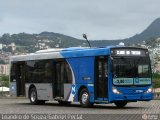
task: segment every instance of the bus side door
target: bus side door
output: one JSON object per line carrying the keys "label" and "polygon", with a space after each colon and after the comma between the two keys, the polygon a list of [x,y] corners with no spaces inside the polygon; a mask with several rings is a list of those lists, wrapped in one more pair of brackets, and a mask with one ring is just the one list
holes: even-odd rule
{"label": "bus side door", "polygon": [[108,64],[107,59],[108,61],[107,56],[99,56],[95,58],[95,85],[94,83],[95,89],[95,100],[106,100],[108,97],[108,73],[107,70],[108,72],[107,62]]}

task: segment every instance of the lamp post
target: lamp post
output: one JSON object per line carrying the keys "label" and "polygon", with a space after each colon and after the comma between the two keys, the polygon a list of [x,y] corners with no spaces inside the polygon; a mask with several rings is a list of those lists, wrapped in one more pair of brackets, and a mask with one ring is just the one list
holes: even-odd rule
{"label": "lamp post", "polygon": [[91,48],[90,42],[88,41],[87,36],[86,34],[83,34],[83,38],[87,40],[85,41],[87,41],[90,48]]}

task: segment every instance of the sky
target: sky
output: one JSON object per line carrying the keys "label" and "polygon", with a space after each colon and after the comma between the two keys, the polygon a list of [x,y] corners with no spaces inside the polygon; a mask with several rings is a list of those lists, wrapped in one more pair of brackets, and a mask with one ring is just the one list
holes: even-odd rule
{"label": "sky", "polygon": [[9,33],[11,34],[24,32],[27,33],[40,33],[44,31],[59,33],[74,37],[79,39],[83,39],[82,36],[83,33],[87,34],[89,40],[107,40],[122,39],[130,37],[138,33],[140,33],[150,25],[155,19],[160,17],[160,0],[0,0],[0,36],[5,33]]}

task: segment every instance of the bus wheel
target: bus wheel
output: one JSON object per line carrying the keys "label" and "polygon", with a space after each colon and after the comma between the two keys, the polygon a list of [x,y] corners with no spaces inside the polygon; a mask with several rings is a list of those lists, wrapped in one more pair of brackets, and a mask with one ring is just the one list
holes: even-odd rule
{"label": "bus wheel", "polygon": [[80,97],[80,103],[82,107],[90,107],[91,103],[90,105],[89,99],[89,95],[87,90],[86,89],[82,89],[80,93],[79,99]]}
{"label": "bus wheel", "polygon": [[126,104],[127,106],[127,102],[125,101],[121,101],[119,102],[114,102],[114,104],[119,108],[123,108]]}
{"label": "bus wheel", "polygon": [[30,89],[32,90],[29,91],[29,95],[30,103],[33,104],[38,104],[37,93],[36,88],[34,87]]}

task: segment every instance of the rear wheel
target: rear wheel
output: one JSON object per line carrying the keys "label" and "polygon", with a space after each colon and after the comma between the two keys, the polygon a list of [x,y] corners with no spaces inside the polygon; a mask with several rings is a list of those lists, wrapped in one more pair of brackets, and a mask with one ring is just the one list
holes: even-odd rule
{"label": "rear wheel", "polygon": [[127,102],[125,101],[121,101],[119,102],[114,102],[114,103],[118,108],[122,108],[126,106],[127,104]]}
{"label": "rear wheel", "polygon": [[44,104],[46,102],[43,100],[38,100],[37,97],[37,91],[35,87],[31,88],[31,90],[29,91],[29,95],[30,103],[33,104]]}
{"label": "rear wheel", "polygon": [[90,103],[89,98],[89,94],[87,90],[88,89],[82,89],[80,93],[79,99],[80,97],[80,103],[82,107],[89,107],[93,105],[93,104]]}

